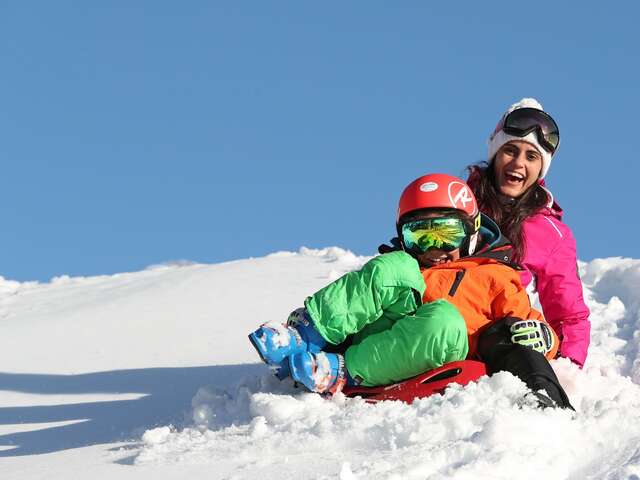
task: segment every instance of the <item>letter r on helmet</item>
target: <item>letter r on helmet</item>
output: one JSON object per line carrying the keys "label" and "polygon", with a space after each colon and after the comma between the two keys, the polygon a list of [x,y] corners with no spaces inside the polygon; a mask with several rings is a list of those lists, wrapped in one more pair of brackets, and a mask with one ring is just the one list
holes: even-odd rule
{"label": "letter r on helmet", "polygon": [[[452,182],[449,187],[450,198],[453,205],[456,209],[466,210],[469,203],[473,204],[473,198],[469,190],[468,186],[460,182]],[[455,193],[455,187],[460,187],[457,193]]]}

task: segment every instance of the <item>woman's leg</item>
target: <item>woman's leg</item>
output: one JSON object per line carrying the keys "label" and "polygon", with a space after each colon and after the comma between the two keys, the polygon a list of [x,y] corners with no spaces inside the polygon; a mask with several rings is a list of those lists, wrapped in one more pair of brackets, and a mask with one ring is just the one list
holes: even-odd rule
{"label": "woman's leg", "polygon": [[[544,355],[536,351],[521,345],[512,343],[509,328],[510,319],[506,318],[488,328],[482,335],[479,340],[478,352],[492,373],[500,371],[507,371],[518,377],[534,392],[545,391],[547,396],[559,407],[573,409],[568,397],[551,366]],[[552,406],[543,395],[538,394],[541,406]]]}

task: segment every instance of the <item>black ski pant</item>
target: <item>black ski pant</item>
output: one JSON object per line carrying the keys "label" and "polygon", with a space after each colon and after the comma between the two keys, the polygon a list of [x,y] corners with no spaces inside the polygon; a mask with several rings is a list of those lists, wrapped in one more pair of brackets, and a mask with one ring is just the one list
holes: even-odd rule
{"label": "black ski pant", "polygon": [[[482,333],[479,339],[478,350],[481,360],[485,362],[490,372],[507,371],[518,377],[534,392],[544,390],[548,396],[557,406],[574,410],[553,369],[544,355],[530,348],[511,342],[511,334],[509,328],[513,322],[520,319],[508,317],[492,325]],[[545,406],[544,398],[538,395],[541,405]]]}

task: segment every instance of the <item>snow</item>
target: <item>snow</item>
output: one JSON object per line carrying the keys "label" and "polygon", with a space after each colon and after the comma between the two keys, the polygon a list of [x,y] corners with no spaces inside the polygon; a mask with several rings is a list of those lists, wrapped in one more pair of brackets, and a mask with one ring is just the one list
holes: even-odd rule
{"label": "snow", "polygon": [[453,385],[444,393],[407,405],[397,402],[368,403],[340,395],[330,400],[297,389],[289,382],[279,382],[259,360],[246,336],[262,322],[283,320],[305,297],[346,272],[362,265],[368,259],[336,247],[319,250],[306,249],[214,265],[181,262],[153,266],[143,271],[87,278],[56,277],[47,284],[0,279],[0,478],[28,480],[44,478],[143,479],[203,478],[212,479],[270,478],[387,479],[640,479],[640,260],[619,257],[579,263],[587,302],[592,311],[592,344],[584,370],[563,359],[552,362],[577,411],[539,410],[519,379],[503,372],[463,387]]}

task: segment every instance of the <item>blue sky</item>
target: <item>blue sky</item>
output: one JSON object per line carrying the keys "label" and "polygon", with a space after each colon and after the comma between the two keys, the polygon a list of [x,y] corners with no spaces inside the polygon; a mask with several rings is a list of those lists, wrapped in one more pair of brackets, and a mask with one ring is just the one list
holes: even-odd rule
{"label": "blue sky", "polygon": [[636,211],[640,168],[636,144],[640,77],[638,20],[640,9],[634,2],[581,2],[579,8],[568,2],[341,2],[189,1],[38,2],[6,0],[0,3],[0,194],[1,224],[0,275],[17,280],[46,280],[56,275],[92,275],[137,270],[154,263],[180,259],[215,262],[259,256],[282,250],[336,245],[368,256],[393,233],[396,204],[402,188],[419,175],[436,170],[462,176],[466,165],[486,159],[486,139],[506,107],[524,96],[536,96],[560,124],[562,143],[548,176],[548,185],[565,211],[565,220],[577,236],[579,257],[638,256]]}

